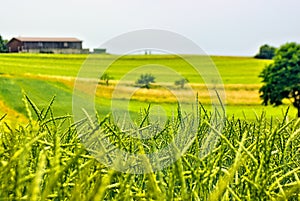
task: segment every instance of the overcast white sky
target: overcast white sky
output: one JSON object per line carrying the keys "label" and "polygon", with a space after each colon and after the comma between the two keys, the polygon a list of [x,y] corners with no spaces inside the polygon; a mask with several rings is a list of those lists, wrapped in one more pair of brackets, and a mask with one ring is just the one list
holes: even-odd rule
{"label": "overcast white sky", "polygon": [[181,0],[85,0],[0,0],[1,9],[0,16],[0,33],[4,39],[9,39],[16,36],[53,37],[76,37],[84,41],[84,47],[93,48],[98,46],[117,35],[134,30],[150,28],[169,30],[182,35],[192,40],[210,55],[254,55],[257,51],[259,46],[265,43],[276,46],[291,41],[300,42],[300,0],[294,0]]}

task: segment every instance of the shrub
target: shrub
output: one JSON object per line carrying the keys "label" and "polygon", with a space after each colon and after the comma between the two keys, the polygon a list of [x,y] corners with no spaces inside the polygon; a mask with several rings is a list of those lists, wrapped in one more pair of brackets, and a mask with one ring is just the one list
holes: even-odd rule
{"label": "shrub", "polygon": [[103,80],[105,82],[106,86],[109,86],[109,81],[113,79],[114,78],[107,73],[104,73],[100,78],[100,80]]}
{"label": "shrub", "polygon": [[149,89],[150,89],[150,85],[151,83],[155,83],[155,77],[151,74],[142,74],[138,80],[137,79],[136,84],[141,85],[142,85],[142,87]]}
{"label": "shrub", "polygon": [[177,86],[181,86],[179,87],[183,89],[185,84],[189,82],[188,80],[183,78],[184,79],[177,80],[173,83]]}
{"label": "shrub", "polygon": [[253,57],[260,59],[272,59],[274,57],[276,50],[276,48],[268,45],[266,44],[262,46],[261,46],[259,50],[259,53]]}
{"label": "shrub", "polygon": [[7,41],[2,39],[2,37],[0,34],[0,53],[4,53],[8,52],[7,46],[6,45]]}

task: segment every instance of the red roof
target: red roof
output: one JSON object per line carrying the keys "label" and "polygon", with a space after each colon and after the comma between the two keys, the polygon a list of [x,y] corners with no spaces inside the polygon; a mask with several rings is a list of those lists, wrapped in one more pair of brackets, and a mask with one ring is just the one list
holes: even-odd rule
{"label": "red roof", "polygon": [[76,38],[59,38],[37,37],[15,37],[14,39],[24,42],[82,42],[82,41]]}

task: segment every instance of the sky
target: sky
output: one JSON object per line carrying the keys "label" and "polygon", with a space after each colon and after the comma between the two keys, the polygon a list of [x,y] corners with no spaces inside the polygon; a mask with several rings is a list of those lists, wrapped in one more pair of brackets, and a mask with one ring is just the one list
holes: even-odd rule
{"label": "sky", "polygon": [[209,55],[223,55],[252,56],[258,52],[259,46],[267,44],[277,47],[287,42],[300,42],[300,0],[294,0],[196,0],[108,0],[4,0],[0,0],[1,9],[0,16],[0,34],[5,40],[20,36],[27,37],[76,37],[82,40],[85,48],[95,48],[118,35],[141,29],[160,29],[175,32],[193,41]]}

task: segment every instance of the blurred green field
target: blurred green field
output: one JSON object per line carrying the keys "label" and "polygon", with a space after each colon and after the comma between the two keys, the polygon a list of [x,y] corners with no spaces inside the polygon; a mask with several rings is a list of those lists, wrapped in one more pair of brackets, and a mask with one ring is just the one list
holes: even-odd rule
{"label": "blurred green field", "polygon": [[[4,74],[19,75],[29,74],[38,75],[43,75],[66,76],[76,77],[80,68],[84,63],[88,56],[89,55],[70,55],[24,54],[0,54],[0,73]],[[113,76],[117,80],[121,79],[123,75],[140,66],[151,64],[157,64],[169,67],[180,73],[192,83],[202,83],[198,75],[195,75],[195,71],[190,67],[179,57],[166,55],[146,55],[124,56],[113,62],[116,56],[106,55],[98,55],[99,60],[110,60],[114,63],[109,68],[107,72]],[[248,57],[237,57],[215,56],[211,56],[212,61],[214,62],[222,77],[224,84],[252,84],[260,82],[258,75],[266,64],[268,64],[272,61],[266,60],[260,60]],[[156,74],[161,81],[169,81],[171,77],[167,74],[162,74],[161,69],[152,69],[151,73]],[[132,73],[133,81],[140,75]],[[189,56],[196,60],[202,60],[195,56]]]}
{"label": "blurred green field", "polygon": [[[57,115],[72,114],[72,100],[73,86],[76,76],[89,55],[24,54],[0,54],[0,95],[1,101],[5,104],[0,111],[0,115],[7,113],[8,109],[4,107],[8,107],[19,114],[18,121],[22,121],[22,114],[25,114],[22,99],[24,92],[38,105],[45,108],[54,95],[56,98],[53,108]],[[259,74],[264,67],[272,61],[268,60],[260,60],[248,57],[211,56],[211,59],[215,64],[222,78],[226,91],[226,107],[228,116],[235,116],[239,118],[255,119],[255,114],[259,114],[263,111],[267,112],[267,117],[281,117],[288,105],[275,108],[271,106],[265,107],[260,105],[260,101],[258,91],[260,84]],[[136,55],[124,56],[115,61],[116,56],[108,55],[97,55],[97,59],[113,62],[107,71],[113,78],[111,86],[107,87],[103,85],[99,85],[97,95],[96,106],[102,116],[110,112],[110,96],[116,83],[126,74],[130,72],[126,78],[132,85],[142,72],[151,73],[156,76],[156,81],[172,85],[177,78],[158,68],[153,67],[137,70],[132,70],[137,67],[151,64],[165,66],[171,68],[189,80],[191,85],[204,84],[200,77],[188,64],[178,57],[167,55]],[[135,99],[131,100],[129,111],[133,113],[138,113],[142,108],[147,107],[150,101],[145,103],[144,100],[152,96],[153,100],[164,100],[166,110],[171,111],[168,107],[169,97],[160,99],[162,91],[158,90],[150,89],[149,94],[145,93],[141,95],[137,94]],[[209,97],[204,97],[204,102],[201,102],[210,110]],[[120,99],[118,107],[127,109],[127,105]],[[16,119],[16,114],[8,114],[7,119],[12,120]],[[292,107],[289,113],[291,117],[295,117],[296,111]],[[188,56],[192,59],[202,61],[198,56]],[[201,93],[201,86],[197,92]]]}

